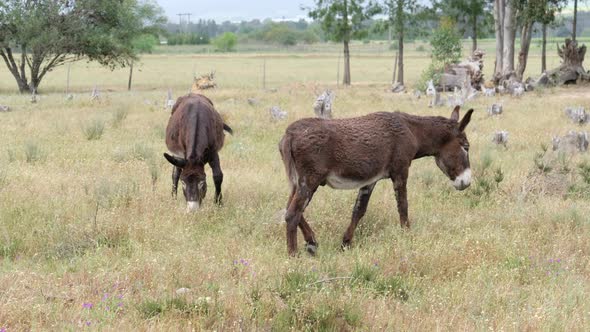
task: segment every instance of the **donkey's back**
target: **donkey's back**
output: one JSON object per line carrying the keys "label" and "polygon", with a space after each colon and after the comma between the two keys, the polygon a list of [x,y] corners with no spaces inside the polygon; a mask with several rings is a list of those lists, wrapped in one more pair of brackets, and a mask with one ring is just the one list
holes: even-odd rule
{"label": "donkey's back", "polygon": [[402,113],[390,113],[382,112],[354,118],[328,120],[316,118],[309,118],[298,120],[289,126],[280,144],[280,150],[289,178],[293,184],[299,179],[299,175],[304,173],[318,181],[320,185],[327,185],[336,189],[356,189],[390,176],[391,164],[397,162],[405,162],[413,156],[412,151],[403,152],[414,147],[412,134],[405,122]]}

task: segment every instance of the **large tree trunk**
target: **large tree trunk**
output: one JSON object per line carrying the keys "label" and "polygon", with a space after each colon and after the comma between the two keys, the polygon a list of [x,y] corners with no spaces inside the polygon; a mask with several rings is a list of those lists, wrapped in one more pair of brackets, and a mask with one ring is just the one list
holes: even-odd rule
{"label": "large tree trunk", "polygon": [[580,81],[590,81],[590,73],[586,71],[582,65],[586,51],[586,46],[584,45],[578,47],[577,41],[574,41],[569,38],[565,40],[565,44],[560,47],[559,44],[557,51],[562,60],[562,64],[558,67],[552,70],[547,71],[533,84],[540,85],[551,85],[574,84]]}
{"label": "large tree trunk", "polygon": [[343,84],[345,85],[349,85],[351,84],[350,65],[350,60],[349,41],[345,39],[344,44],[344,67]]}
{"label": "large tree trunk", "polygon": [[344,8],[343,13],[343,22],[345,31],[343,40],[344,46],[344,66],[343,85],[351,85],[350,62],[350,53],[349,48],[350,34],[350,30],[348,18],[348,1],[344,0],[343,3]]}
{"label": "large tree trunk", "polygon": [[503,26],[503,58],[502,75],[506,76],[513,72],[514,72],[514,45],[516,34],[516,24],[515,9],[509,0],[505,7]]}
{"label": "large tree trunk", "polygon": [[522,25],[520,41],[521,42],[519,55],[518,60],[518,64],[516,72],[517,80],[522,82],[524,73],[527,63],[530,46],[532,35],[533,22],[527,22]]}
{"label": "large tree trunk", "polygon": [[504,30],[503,31],[504,13],[505,7],[504,0],[495,0],[494,3],[495,32],[496,40],[496,58],[494,70],[494,77],[498,77],[501,76],[503,66],[503,62]]}
{"label": "large tree trunk", "polygon": [[541,59],[541,63],[542,69],[541,67],[541,72],[545,72],[546,70],[546,51],[547,31],[547,24],[545,23],[543,23],[542,30],[542,48]]}

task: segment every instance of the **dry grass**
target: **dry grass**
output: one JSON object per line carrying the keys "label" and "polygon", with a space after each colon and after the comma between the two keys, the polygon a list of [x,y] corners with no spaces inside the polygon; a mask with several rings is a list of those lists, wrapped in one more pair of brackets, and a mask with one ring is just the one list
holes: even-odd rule
{"label": "dry grass", "polygon": [[[101,102],[90,102],[89,93],[78,93],[72,102],[59,93],[46,94],[33,106],[24,95],[0,95],[0,104],[9,104],[15,111],[0,114],[0,317],[0,325],[9,331],[30,330],[381,330],[588,330],[590,326],[590,263],[590,213],[588,188],[577,174],[577,164],[589,156],[580,154],[563,163],[557,159],[553,172],[566,172],[568,181],[578,189],[570,195],[545,191],[522,192],[527,180],[544,181],[533,161],[541,143],[549,144],[552,136],[576,128],[563,116],[563,107],[574,104],[589,107],[586,86],[532,92],[517,100],[510,97],[480,98],[471,104],[477,110],[467,132],[471,143],[471,159],[478,182],[465,192],[454,192],[431,159],[419,160],[412,166],[409,183],[411,231],[400,230],[391,182],[378,183],[367,214],[360,224],[351,250],[342,253],[338,248],[356,196],[355,192],[320,189],[306,212],[320,242],[319,257],[287,258],[284,225],[276,218],[287,199],[287,183],[276,145],[288,123],[311,114],[315,91],[332,81],[334,58],[309,56],[277,57],[267,63],[270,84],[277,92],[259,90],[259,58],[240,54],[231,56],[151,56],[144,59],[143,71],[137,75],[136,92],[125,93],[125,72],[110,73],[82,63],[76,65],[74,90],[88,92],[95,83],[85,78],[95,77],[100,85],[117,91],[103,91]],[[184,214],[184,201],[170,199],[170,167],[160,155],[165,151],[163,132],[169,115],[162,107],[169,85],[177,97],[189,88],[192,63],[200,70],[217,69],[220,88],[207,93],[235,131],[220,154],[224,173],[224,207],[215,207],[210,191],[204,209],[195,215]],[[428,109],[426,100],[387,93],[389,57],[353,58],[353,81],[380,82],[336,89],[335,117],[347,117],[377,111],[399,110],[419,114],[451,114],[448,108]],[[100,140],[87,140],[79,126],[93,118],[105,119],[105,129]],[[494,130],[510,131],[509,149],[491,145]],[[267,109],[275,104],[289,112],[287,121],[271,122]],[[417,79],[426,59],[408,59],[408,80]],[[504,102],[504,115],[489,118],[484,109],[495,100]],[[62,91],[59,70],[46,83],[45,91]],[[27,163],[32,143],[42,157]],[[106,121],[117,116],[122,104],[127,109],[122,121]],[[1,81],[0,90],[12,90],[11,82]],[[495,169],[501,169],[503,180],[496,185]],[[247,97],[259,100],[258,106],[249,106]],[[177,295],[180,288],[191,289]]]}

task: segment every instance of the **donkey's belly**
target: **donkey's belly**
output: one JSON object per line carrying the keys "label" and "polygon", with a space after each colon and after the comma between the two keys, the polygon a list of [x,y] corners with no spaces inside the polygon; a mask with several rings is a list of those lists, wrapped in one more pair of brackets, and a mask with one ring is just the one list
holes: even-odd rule
{"label": "donkey's belly", "polygon": [[377,181],[385,177],[381,174],[374,177],[362,180],[345,178],[330,172],[326,180],[326,184],[330,187],[334,189],[348,190],[361,188]]}

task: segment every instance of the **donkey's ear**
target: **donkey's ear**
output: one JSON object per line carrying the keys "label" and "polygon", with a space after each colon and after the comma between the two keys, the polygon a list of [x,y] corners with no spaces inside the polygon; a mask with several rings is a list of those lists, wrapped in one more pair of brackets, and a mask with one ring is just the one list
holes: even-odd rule
{"label": "donkey's ear", "polygon": [[188,163],[186,159],[173,156],[170,155],[166,153],[164,153],[164,156],[167,160],[169,162],[173,165],[177,167],[181,168],[185,167],[187,163]]}
{"label": "donkey's ear", "polygon": [[459,119],[459,114],[460,106],[457,105],[452,112],[450,119],[454,121],[458,121]]}
{"label": "donkey's ear", "polygon": [[465,115],[461,120],[459,126],[460,133],[461,132],[463,132],[466,127],[469,123],[471,119],[472,114],[474,110],[473,109],[469,109],[467,113]]}

